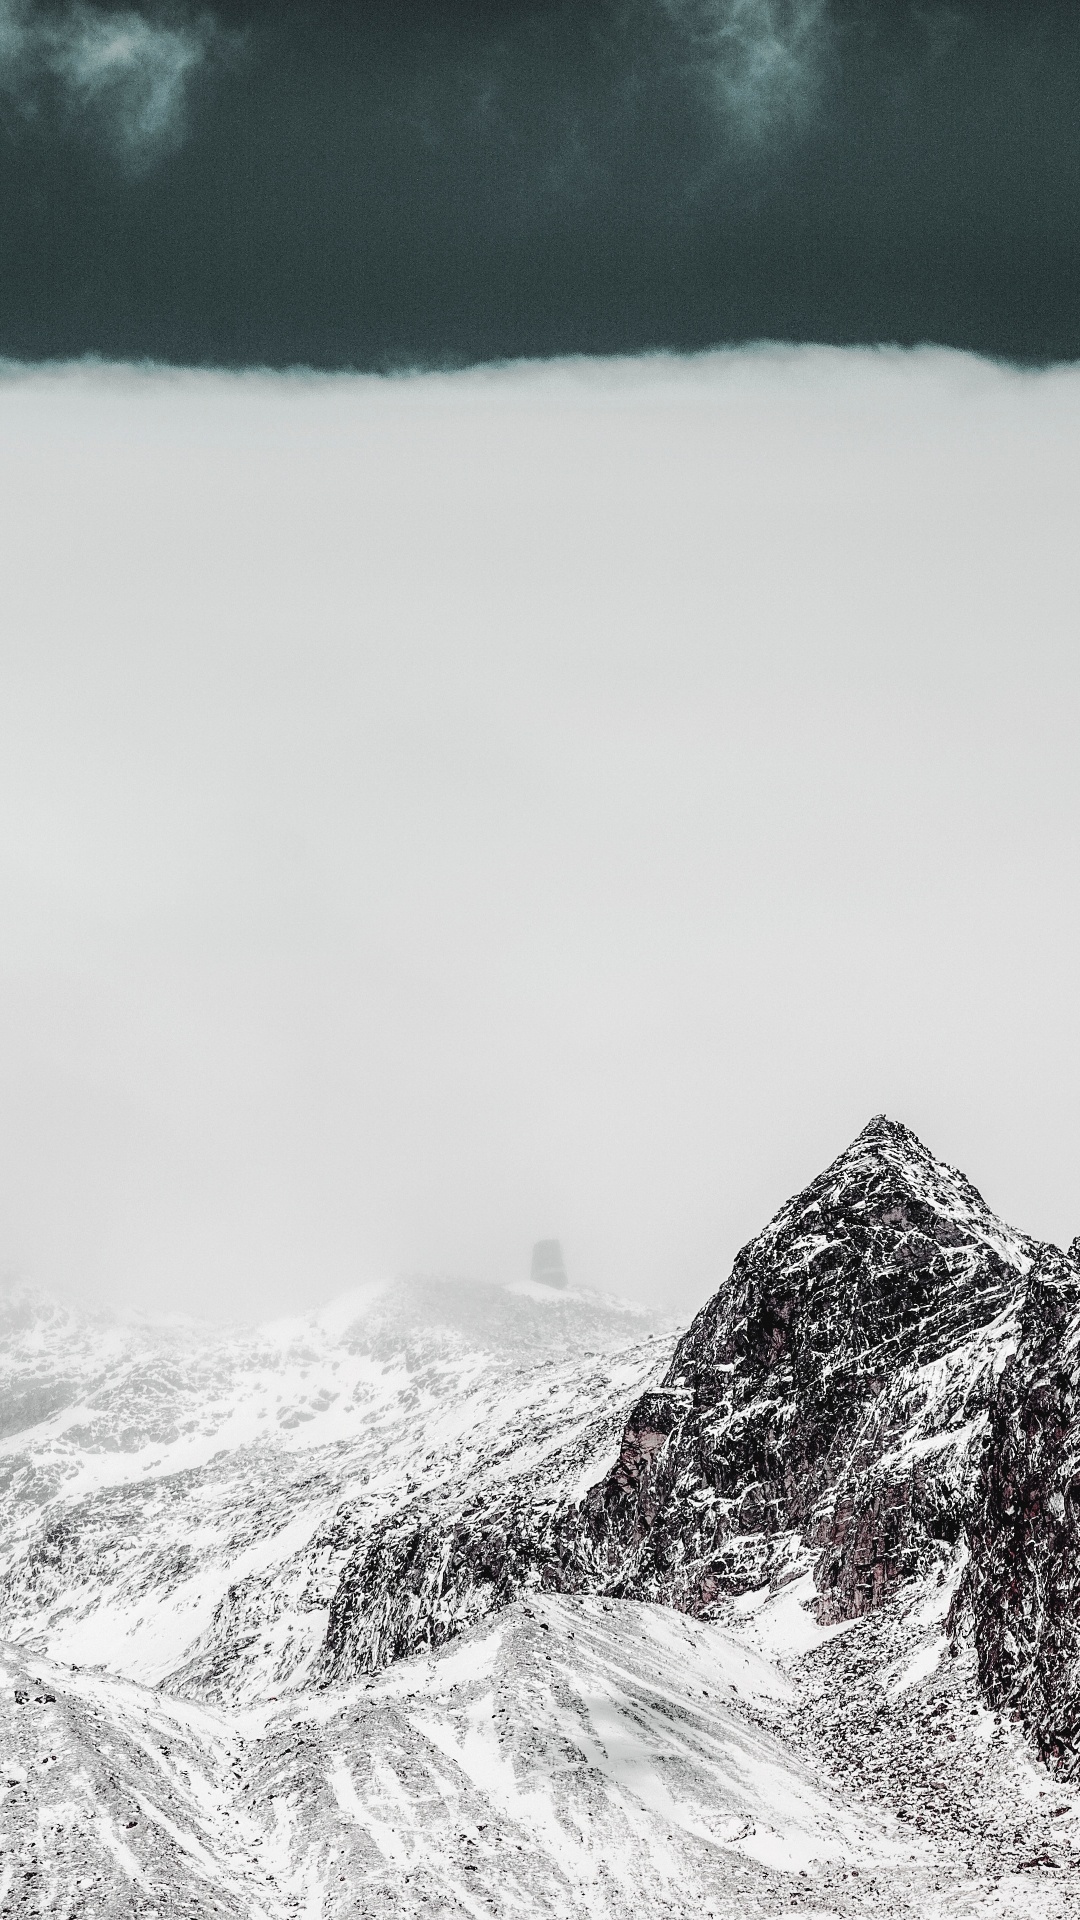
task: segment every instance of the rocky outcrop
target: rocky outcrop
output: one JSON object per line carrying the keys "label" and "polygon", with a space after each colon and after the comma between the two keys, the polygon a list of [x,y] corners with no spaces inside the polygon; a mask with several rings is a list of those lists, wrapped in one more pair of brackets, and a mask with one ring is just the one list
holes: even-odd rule
{"label": "rocky outcrop", "polygon": [[1068,1258],[1048,1248],[1035,1266],[1026,1284],[1017,1349],[1004,1366],[991,1410],[979,1494],[968,1522],[971,1555],[953,1619],[954,1633],[973,1633],[981,1685],[991,1704],[1013,1711],[1032,1733],[1044,1758],[1064,1775],[1080,1775],[1080,1259],[1080,1245],[1074,1241]]}
{"label": "rocky outcrop", "polygon": [[739,1254],[729,1281],[703,1309],[679,1344],[663,1382],[640,1397],[626,1420],[616,1463],[579,1501],[550,1505],[527,1495],[451,1519],[418,1509],[373,1535],[345,1569],[330,1612],[323,1675],[364,1669],[438,1641],[528,1586],[658,1601],[704,1616],[732,1596],[814,1566],[822,1620],[852,1617],[875,1608],[898,1582],[952,1548],[974,1496],[988,1410],[1015,1327],[1017,1302],[1039,1245],[1005,1227],[963,1175],[937,1161],[908,1129],[881,1116]]}
{"label": "rocky outcrop", "polygon": [[551,1578],[551,1569],[559,1565],[568,1508],[556,1496],[543,1496],[532,1473],[501,1488],[493,1501],[489,1488],[464,1501],[429,1501],[394,1514],[373,1528],[353,1555],[337,1585],[330,1608],[325,1639],[314,1673],[324,1683],[349,1681],[425,1650],[437,1648],[532,1587],[575,1591],[584,1581]]}

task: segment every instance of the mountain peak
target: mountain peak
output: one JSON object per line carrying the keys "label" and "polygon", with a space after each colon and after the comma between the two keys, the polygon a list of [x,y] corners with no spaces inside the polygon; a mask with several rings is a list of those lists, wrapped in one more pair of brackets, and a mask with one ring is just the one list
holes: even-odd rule
{"label": "mountain peak", "polygon": [[738,1254],[730,1275],[677,1344],[668,1373],[631,1408],[615,1465],[576,1502],[556,1514],[526,1496],[458,1526],[418,1516],[345,1571],[326,1640],[332,1660],[378,1663],[391,1621],[397,1651],[450,1636],[464,1620],[535,1582],[558,1591],[601,1591],[708,1615],[730,1597],[813,1568],[823,1620],[868,1613],[894,1586],[959,1536],[972,1461],[998,1368],[1015,1333],[1017,1305],[1038,1247],[999,1220],[965,1176],[942,1162],[904,1124],[879,1115]]}
{"label": "mountain peak", "polygon": [[937,1158],[908,1126],[879,1114],[739,1252],[729,1280],[701,1311],[676,1352],[671,1377],[728,1367],[739,1357],[768,1374],[780,1370],[806,1389],[811,1379],[843,1381],[852,1393],[858,1381],[887,1378],[898,1366],[930,1362],[999,1314],[1031,1265],[1038,1246],[1002,1222],[963,1173]]}
{"label": "mountain peak", "polygon": [[939,1159],[909,1125],[880,1112],[871,1118],[819,1177],[824,1178],[834,1169],[850,1162],[875,1158],[902,1177],[922,1168],[932,1168],[944,1175],[951,1175],[966,1182],[965,1177],[947,1163]]}
{"label": "mountain peak", "polygon": [[[988,1245],[1006,1266],[1025,1272],[1037,1252],[1037,1243],[1010,1227],[988,1207],[980,1192],[960,1170],[938,1158],[907,1125],[881,1114],[874,1116],[852,1141],[823,1171],[779,1210],[757,1239],[766,1242],[788,1241],[797,1232],[820,1239],[821,1234],[850,1233],[871,1224],[892,1237],[920,1234],[942,1248],[978,1243]],[[926,1267],[926,1259],[914,1263]]]}

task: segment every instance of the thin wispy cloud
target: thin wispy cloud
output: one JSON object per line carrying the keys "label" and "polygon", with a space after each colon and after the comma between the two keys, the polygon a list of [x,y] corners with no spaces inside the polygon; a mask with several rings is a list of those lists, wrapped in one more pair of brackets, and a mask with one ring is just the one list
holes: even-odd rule
{"label": "thin wispy cloud", "polygon": [[806,121],[819,102],[828,67],[833,31],[827,0],[658,0],[659,7],[678,31],[694,73],[720,116],[726,133],[741,140],[760,141],[784,126]]}
{"label": "thin wispy cloud", "polygon": [[99,10],[79,0],[59,11],[38,8],[22,0],[0,0],[0,91],[25,114],[36,118],[51,100],[65,118],[74,119],[131,164],[145,165],[176,146],[184,134],[191,80],[221,36],[211,14],[153,18],[135,10]]}

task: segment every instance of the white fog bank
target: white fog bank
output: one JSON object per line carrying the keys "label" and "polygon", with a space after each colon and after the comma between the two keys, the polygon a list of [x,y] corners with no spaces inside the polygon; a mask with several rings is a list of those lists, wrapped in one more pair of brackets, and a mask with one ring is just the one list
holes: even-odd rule
{"label": "white fog bank", "polygon": [[1080,716],[1080,369],[1023,374],[954,355],[766,349],[675,361],[537,367],[397,380],[9,369],[0,380],[3,599],[0,693],[0,1263],[48,1284],[200,1313],[269,1313],[313,1304],[373,1273],[426,1270],[524,1278],[533,1240],[559,1235],[573,1281],[689,1309],[717,1284],[737,1247],[879,1109],[906,1120],[1020,1225],[1061,1241],[1079,1232]]}

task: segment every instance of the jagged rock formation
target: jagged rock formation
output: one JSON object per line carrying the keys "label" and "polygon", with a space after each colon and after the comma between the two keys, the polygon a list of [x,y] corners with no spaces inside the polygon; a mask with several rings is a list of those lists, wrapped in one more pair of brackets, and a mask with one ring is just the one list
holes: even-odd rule
{"label": "jagged rock formation", "polygon": [[878,1606],[897,1583],[940,1559],[958,1539],[974,1496],[988,1409],[1015,1326],[1018,1297],[1039,1245],[1005,1226],[963,1176],[935,1159],[907,1128],[880,1116],[738,1255],[730,1280],[694,1319],[662,1381],[637,1401],[626,1422],[616,1463],[579,1503],[536,1501],[519,1485],[490,1507],[397,1515],[367,1538],[345,1569],[330,1611],[323,1676],[367,1670],[446,1637],[529,1586],[655,1600],[706,1617],[727,1597],[814,1567],[822,1622],[859,1616]]}
{"label": "jagged rock formation", "polygon": [[1006,1361],[993,1401],[978,1499],[968,1517],[971,1557],[954,1616],[954,1630],[973,1634],[981,1685],[990,1703],[1015,1711],[1033,1734],[1044,1757],[1066,1776],[1080,1774],[1080,1242],[1074,1241],[1068,1258],[1045,1249],[1027,1279],[1017,1349]]}
{"label": "jagged rock formation", "polygon": [[867,1613],[940,1542],[952,1544],[960,1530],[995,1364],[1010,1334],[1015,1293],[1034,1246],[1006,1229],[962,1176],[938,1163],[908,1130],[882,1118],[870,1123],[851,1148],[788,1205],[738,1257],[729,1284],[703,1310],[677,1348],[661,1394],[644,1398],[628,1423],[620,1465],[586,1504],[589,1527],[608,1564],[618,1558],[617,1587],[704,1612],[719,1594],[760,1586],[809,1548],[814,1558],[823,1621]]}

